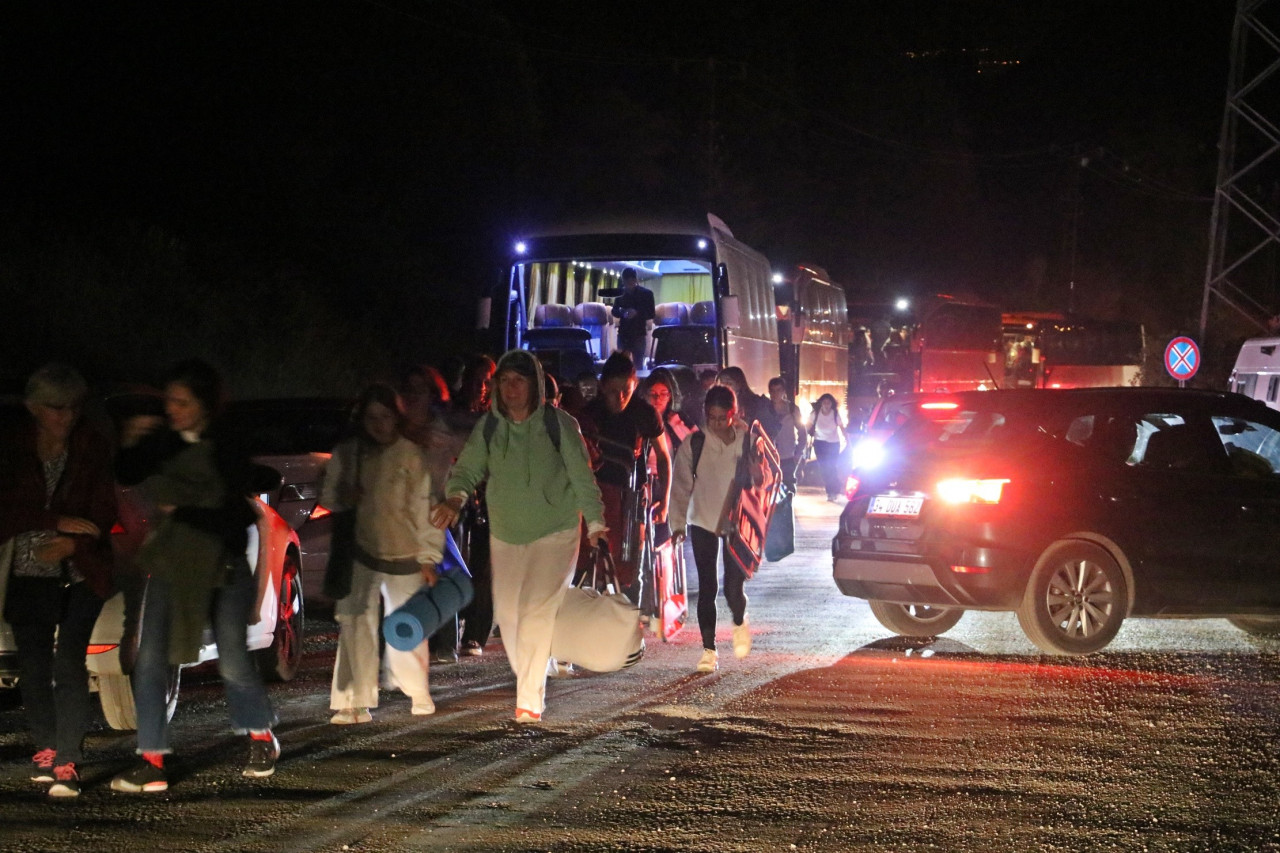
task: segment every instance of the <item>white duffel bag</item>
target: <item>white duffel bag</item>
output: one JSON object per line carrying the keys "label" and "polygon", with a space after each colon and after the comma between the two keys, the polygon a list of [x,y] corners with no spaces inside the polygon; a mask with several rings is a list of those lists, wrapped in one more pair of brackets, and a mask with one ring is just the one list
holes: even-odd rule
{"label": "white duffel bag", "polygon": [[571,663],[584,669],[596,672],[611,672],[632,666],[643,657],[645,647],[639,609],[624,595],[616,591],[617,587],[612,557],[606,548],[595,547],[591,555],[592,570],[583,574],[578,583],[568,590],[558,611],[552,641],[552,657],[557,661]]}

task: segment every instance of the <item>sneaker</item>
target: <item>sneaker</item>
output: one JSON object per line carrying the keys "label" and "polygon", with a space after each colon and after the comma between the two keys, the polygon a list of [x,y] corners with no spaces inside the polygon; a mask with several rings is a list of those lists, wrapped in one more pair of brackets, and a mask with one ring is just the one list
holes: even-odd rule
{"label": "sneaker", "polygon": [[427,699],[414,702],[411,708],[411,714],[417,716],[425,716],[434,714],[436,711],[436,707],[432,699],[428,698]]}
{"label": "sneaker", "polygon": [[541,718],[540,713],[520,708],[516,708],[514,719],[516,723],[527,724],[539,723]]}
{"label": "sneaker", "polygon": [[280,748],[278,739],[270,732],[270,739],[266,740],[250,737],[250,745],[249,758],[242,772],[243,776],[251,778],[262,778],[270,776],[275,772],[275,764],[280,755]]}
{"label": "sneaker", "polygon": [[367,723],[372,721],[372,716],[369,708],[348,708],[339,710],[331,717],[330,723],[337,725],[346,725]]}
{"label": "sneaker", "polygon": [[472,640],[468,640],[463,644],[462,653],[468,656],[482,656],[484,653],[484,648],[479,642]]}
{"label": "sneaker", "polygon": [[48,792],[49,797],[62,798],[78,797],[81,792],[78,774],[74,763],[55,765],[53,772],[55,780]]}
{"label": "sneaker", "polygon": [[35,782],[50,783],[55,782],[54,769],[54,763],[56,759],[56,751],[50,747],[38,751],[32,758],[32,771],[31,780]]}
{"label": "sneaker", "polygon": [[752,639],[747,618],[744,616],[742,625],[734,625],[732,632],[732,638],[734,654],[739,659],[744,658],[749,654],[752,644]]}
{"label": "sneaker", "polygon": [[164,770],[145,760],[131,770],[122,773],[113,778],[110,786],[113,791],[132,793],[154,793],[166,791],[169,786]]}
{"label": "sneaker", "polygon": [[696,672],[709,673],[715,672],[718,668],[718,654],[716,650],[712,649],[704,649],[696,668]]}
{"label": "sneaker", "polygon": [[548,661],[548,676],[552,678],[564,678],[573,676],[575,671],[573,664],[565,661],[559,661],[553,658]]}

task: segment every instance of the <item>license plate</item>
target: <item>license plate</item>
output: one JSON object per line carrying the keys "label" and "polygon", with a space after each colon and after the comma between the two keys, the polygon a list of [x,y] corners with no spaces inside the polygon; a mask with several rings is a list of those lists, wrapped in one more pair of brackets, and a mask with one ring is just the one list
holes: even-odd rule
{"label": "license plate", "polygon": [[923,497],[877,496],[872,499],[867,515],[872,516],[917,517],[922,509]]}

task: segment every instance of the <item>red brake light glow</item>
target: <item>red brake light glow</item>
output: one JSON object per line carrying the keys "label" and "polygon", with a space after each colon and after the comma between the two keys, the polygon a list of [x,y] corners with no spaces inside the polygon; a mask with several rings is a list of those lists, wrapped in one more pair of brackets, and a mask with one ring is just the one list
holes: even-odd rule
{"label": "red brake light glow", "polygon": [[847,477],[844,490],[847,499],[852,500],[854,497],[860,485],[860,482],[857,477],[851,475]]}
{"label": "red brake light glow", "polygon": [[309,515],[310,520],[316,520],[331,515],[332,511],[326,507],[318,503],[317,503]]}
{"label": "red brake light glow", "polygon": [[126,533],[126,529],[124,527],[121,523],[117,521],[118,522],[114,523],[110,531],[111,535],[120,535]]}
{"label": "red brake light glow", "polygon": [[90,644],[87,648],[87,654],[92,655],[106,653],[118,648],[118,644]]}
{"label": "red brake light glow", "polygon": [[938,482],[936,489],[937,496],[945,503],[956,504],[970,503],[989,504],[997,504],[1001,499],[1004,485],[1011,481],[1007,479],[971,479],[953,478]]}
{"label": "red brake light glow", "polygon": [[958,408],[958,403],[951,401],[936,401],[934,402],[925,402],[920,404],[920,409],[927,411],[954,410]]}

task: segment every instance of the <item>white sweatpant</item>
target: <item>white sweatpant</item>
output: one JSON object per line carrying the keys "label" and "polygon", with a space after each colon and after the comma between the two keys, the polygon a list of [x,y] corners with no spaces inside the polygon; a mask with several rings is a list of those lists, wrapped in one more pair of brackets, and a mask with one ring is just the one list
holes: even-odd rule
{"label": "white sweatpant", "polygon": [[526,545],[513,545],[491,537],[492,588],[495,620],[500,629],[501,639],[510,665],[516,677],[516,707],[538,713],[544,710],[545,687],[556,614],[576,568],[580,531],[576,527],[549,535]]}
{"label": "white sweatpant", "polygon": [[[393,575],[371,570],[357,560],[354,565],[350,595],[335,603],[335,617],[340,629],[331,690],[331,708],[335,710],[350,708],[373,708],[378,706],[379,644],[381,629],[379,598],[383,600],[386,613],[390,613],[410,598],[424,584],[420,574]],[[424,641],[412,650],[400,651],[388,646],[386,650],[387,665],[397,686],[416,703],[429,699],[428,675],[429,655],[428,643]]]}

